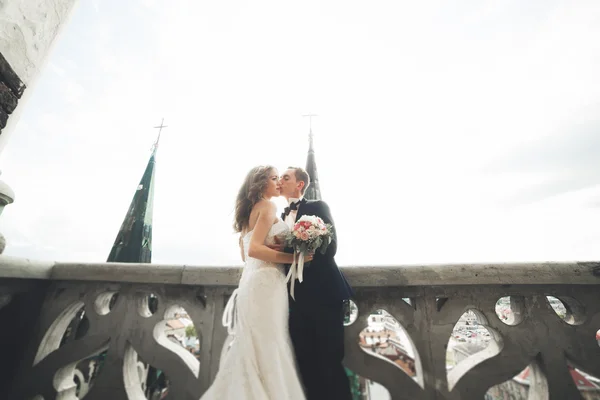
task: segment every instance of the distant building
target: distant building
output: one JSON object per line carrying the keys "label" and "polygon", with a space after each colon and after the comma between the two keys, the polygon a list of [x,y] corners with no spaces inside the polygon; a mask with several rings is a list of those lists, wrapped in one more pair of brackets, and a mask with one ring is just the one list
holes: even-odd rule
{"label": "distant building", "polygon": [[359,338],[359,344],[364,351],[374,353],[386,359],[395,364],[411,377],[416,377],[416,370],[414,354],[409,338],[395,318],[388,313],[382,310],[379,314],[371,314],[368,319],[368,327],[361,331]]}
{"label": "distant building", "polygon": [[[529,375],[530,371],[528,367],[512,379],[489,389],[485,396],[485,400],[525,399],[528,398],[529,387],[530,383]],[[569,367],[572,377],[584,400],[600,400],[600,387],[589,380],[586,376],[576,369]]]}

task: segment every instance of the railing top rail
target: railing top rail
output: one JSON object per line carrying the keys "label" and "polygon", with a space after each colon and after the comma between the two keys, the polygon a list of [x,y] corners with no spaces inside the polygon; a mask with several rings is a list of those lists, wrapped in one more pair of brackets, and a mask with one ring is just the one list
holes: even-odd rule
{"label": "railing top rail", "polygon": [[[600,284],[600,262],[532,262],[525,263],[399,265],[345,266],[340,267],[352,286],[361,287],[394,286],[463,285],[542,284]],[[205,266],[131,263],[86,263],[39,261],[0,255],[0,278],[40,279],[61,280],[176,284],[222,286],[237,286],[241,271],[241,266]]]}

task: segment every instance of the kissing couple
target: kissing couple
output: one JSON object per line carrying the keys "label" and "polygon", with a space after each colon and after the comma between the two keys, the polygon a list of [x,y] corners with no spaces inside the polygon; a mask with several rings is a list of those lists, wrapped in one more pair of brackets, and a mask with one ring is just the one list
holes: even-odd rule
{"label": "kissing couple", "polygon": [[[280,177],[276,168],[269,166],[257,166],[248,173],[236,198],[234,228],[240,235],[239,244],[244,266],[239,285],[228,301],[223,318],[229,334],[221,355],[219,370],[213,383],[201,399],[206,400],[351,400],[349,381],[342,363],[344,355],[344,303],[354,294],[334,260],[337,248],[337,240],[334,229],[331,241],[325,251],[306,255],[305,261],[310,263],[304,270],[302,283],[296,282],[293,299],[289,293],[286,274],[295,260],[293,250],[280,244],[302,216],[315,216],[333,227],[333,220],[328,205],[320,200],[313,201],[304,199],[303,195],[310,184],[310,177],[303,168],[289,167]],[[279,218],[276,213],[277,206],[270,199],[280,196],[286,198],[289,205]]]}

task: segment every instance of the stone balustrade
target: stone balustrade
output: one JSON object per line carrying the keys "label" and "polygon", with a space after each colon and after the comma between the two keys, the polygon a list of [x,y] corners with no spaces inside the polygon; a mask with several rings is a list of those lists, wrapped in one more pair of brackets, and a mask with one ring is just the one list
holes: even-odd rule
{"label": "stone balustrade", "polygon": [[[600,263],[557,263],[344,267],[343,271],[356,291],[357,316],[351,316],[346,329],[346,366],[360,376],[384,385],[392,399],[483,399],[490,388],[512,380],[525,388],[527,399],[590,399],[598,393],[573,380],[573,371],[582,371],[592,377],[600,377],[600,349],[596,337],[600,324]],[[198,399],[215,376],[227,334],[220,321],[225,304],[239,277],[240,267],[204,267],[180,265],[99,263],[95,264],[41,262],[0,256],[0,303],[1,337],[0,384],[8,399],[146,399],[148,371],[161,370],[168,381],[168,399],[184,400]],[[373,350],[358,341],[371,315],[378,310],[386,310],[405,332],[411,351],[412,372]],[[469,354],[448,368],[448,349],[457,322],[468,309],[490,334],[483,350]],[[175,328],[167,324],[183,308],[194,324],[199,340],[199,352],[195,354],[169,338],[168,331]],[[512,312],[505,315],[498,312],[498,303],[502,297]],[[549,301],[549,297],[563,304],[564,312],[559,316]],[[526,379],[519,373],[528,367]]]}

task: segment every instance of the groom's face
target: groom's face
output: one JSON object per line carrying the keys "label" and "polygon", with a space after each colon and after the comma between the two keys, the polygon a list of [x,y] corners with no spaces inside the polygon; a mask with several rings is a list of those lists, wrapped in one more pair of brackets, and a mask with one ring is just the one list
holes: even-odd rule
{"label": "groom's face", "polygon": [[281,176],[279,181],[281,190],[281,195],[286,198],[300,198],[300,192],[299,183],[296,178],[296,174],[294,169],[286,169]]}

